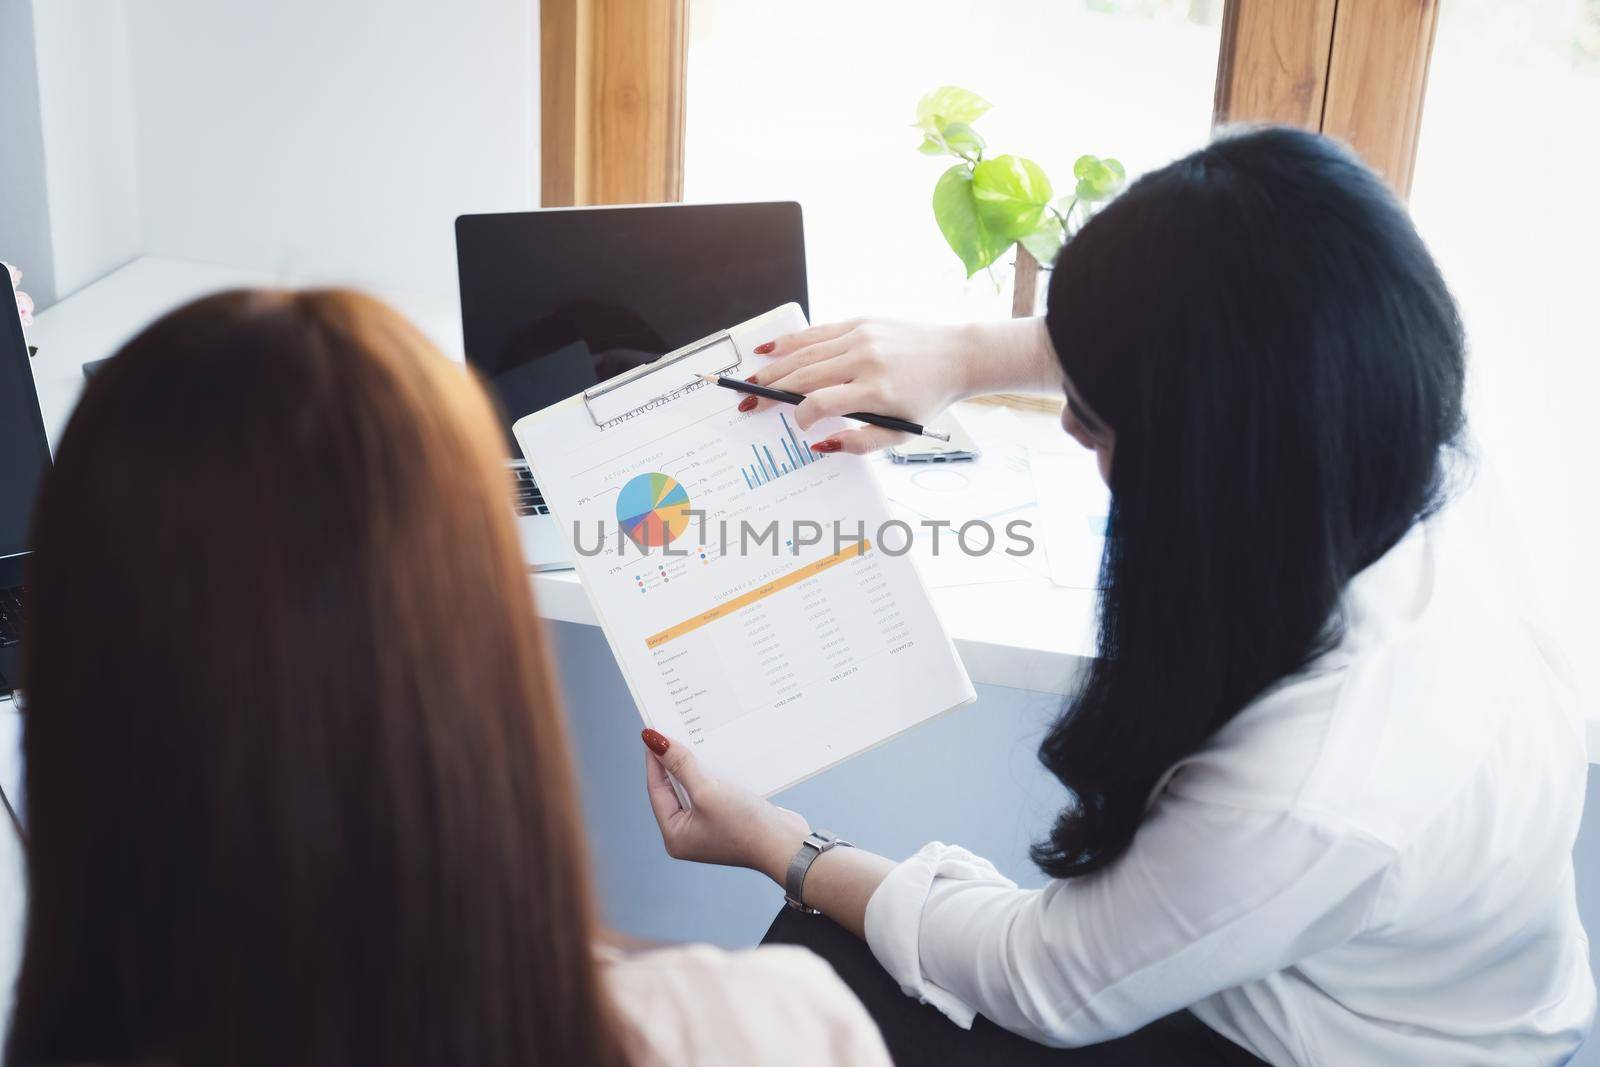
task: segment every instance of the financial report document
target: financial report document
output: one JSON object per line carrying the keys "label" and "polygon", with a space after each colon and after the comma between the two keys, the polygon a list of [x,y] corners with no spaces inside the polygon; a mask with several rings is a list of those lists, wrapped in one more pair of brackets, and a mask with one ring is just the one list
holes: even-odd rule
{"label": "financial report document", "polygon": [[851,423],[832,419],[802,433],[787,405],[741,414],[737,395],[694,377],[731,368],[746,376],[762,362],[753,347],[806,325],[793,305],[732,328],[724,339],[603,399],[579,396],[518,421],[514,429],[646,724],[694,747],[711,771],[769,795],[974,698],[974,690],[907,553],[910,532],[896,527],[863,458],[814,452],[810,445]]}

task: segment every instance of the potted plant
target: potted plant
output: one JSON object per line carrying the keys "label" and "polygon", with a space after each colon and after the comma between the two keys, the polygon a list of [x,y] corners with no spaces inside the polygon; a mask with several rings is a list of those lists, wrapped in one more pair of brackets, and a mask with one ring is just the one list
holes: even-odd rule
{"label": "potted plant", "polygon": [[957,86],[942,86],[925,94],[918,103],[915,126],[924,134],[919,151],[932,156],[954,156],[958,161],[940,174],[931,201],[935,220],[947,243],[963,263],[968,277],[988,268],[1014,247],[1016,251],[1012,311],[1015,318],[1034,314],[1039,267],[1050,265],[1063,244],[1098,206],[1116,194],[1126,182],[1125,168],[1117,159],[1083,155],[1073,164],[1073,191],[1058,198],[1046,172],[1033,160],[1010,154],[986,156],[987,143],[972,125],[993,106],[979,95]]}

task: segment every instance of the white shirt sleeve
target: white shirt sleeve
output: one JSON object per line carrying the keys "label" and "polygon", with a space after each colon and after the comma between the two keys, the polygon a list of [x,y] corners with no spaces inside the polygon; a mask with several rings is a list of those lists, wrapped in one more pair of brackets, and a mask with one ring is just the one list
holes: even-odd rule
{"label": "white shirt sleeve", "polygon": [[935,1006],[966,1027],[976,1012],[1029,1039],[1056,1046],[1085,1045],[1119,1036],[1219,991],[1284,968],[1296,960],[1353,937],[1367,923],[1394,850],[1370,837],[1331,830],[1292,813],[1237,808],[1164,793],[1141,827],[1127,853],[1093,875],[1051,883],[1041,890],[1022,891],[985,861],[957,847],[932,843],[893,870],[868,903],[866,935],[874,954],[908,994]]}

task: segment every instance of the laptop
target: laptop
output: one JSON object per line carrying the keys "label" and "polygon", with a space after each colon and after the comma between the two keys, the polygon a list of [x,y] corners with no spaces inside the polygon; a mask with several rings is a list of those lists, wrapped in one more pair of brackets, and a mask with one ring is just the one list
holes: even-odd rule
{"label": "laptop", "polygon": [[497,400],[509,451],[523,551],[530,569],[542,570],[571,567],[560,535],[510,429],[516,420],[660,356],[781,305],[794,301],[809,314],[802,216],[797,202],[546,209],[528,212],[460,215],[455,224],[465,355]]}
{"label": "laptop", "polygon": [[0,268],[6,286],[0,299],[0,699],[9,698],[17,686],[25,599],[23,584],[34,502],[51,458],[29,357],[8,272]]}

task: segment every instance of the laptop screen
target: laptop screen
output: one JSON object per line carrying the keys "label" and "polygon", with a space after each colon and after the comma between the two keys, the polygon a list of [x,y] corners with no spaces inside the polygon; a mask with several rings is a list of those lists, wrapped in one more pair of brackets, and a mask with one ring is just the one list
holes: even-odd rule
{"label": "laptop screen", "polygon": [[456,232],[465,353],[494,391],[506,420],[507,437],[513,421],[641,364],[783,304],[795,301],[809,314],[802,221],[798,203],[769,203],[566,209],[459,217]]}
{"label": "laptop screen", "polygon": [[51,458],[40,411],[32,371],[8,271],[0,266],[0,277],[4,278],[0,303],[0,559],[26,551],[35,497]]}

